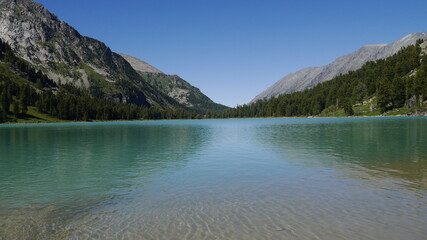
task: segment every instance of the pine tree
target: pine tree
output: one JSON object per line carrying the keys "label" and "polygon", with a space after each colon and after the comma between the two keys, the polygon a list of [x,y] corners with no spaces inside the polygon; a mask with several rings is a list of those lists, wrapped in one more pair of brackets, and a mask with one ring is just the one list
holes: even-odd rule
{"label": "pine tree", "polygon": [[1,107],[0,110],[0,123],[2,123],[6,121],[6,117],[5,113]]}
{"label": "pine tree", "polygon": [[21,108],[21,112],[23,116],[25,116],[28,110],[27,92],[27,88],[25,86],[21,88],[20,98]]}
{"label": "pine tree", "polygon": [[21,112],[24,117],[27,113],[28,109],[28,108],[26,100],[22,100],[21,98]]}
{"label": "pine tree", "polygon": [[10,104],[8,94],[7,96],[7,92],[8,91],[4,90],[1,95],[0,97],[1,107],[2,105],[2,110],[5,114],[6,116],[9,111],[9,108]]}
{"label": "pine tree", "polygon": [[361,102],[365,98],[367,93],[367,89],[366,85],[362,82],[359,82],[353,90],[352,97],[353,95],[353,100],[355,100],[357,102]]}
{"label": "pine tree", "polygon": [[354,115],[354,111],[352,107],[351,101],[349,100],[348,99],[345,103],[344,107],[344,111],[347,115],[351,116]]}
{"label": "pine tree", "polygon": [[387,111],[388,106],[390,102],[390,94],[392,86],[390,85],[390,81],[389,81],[384,77],[380,79],[379,84],[379,88],[377,94],[377,104],[381,112],[383,112]]}
{"label": "pine tree", "polygon": [[17,117],[18,119],[20,110],[19,107],[19,103],[17,101],[13,101],[13,112],[16,119]]}

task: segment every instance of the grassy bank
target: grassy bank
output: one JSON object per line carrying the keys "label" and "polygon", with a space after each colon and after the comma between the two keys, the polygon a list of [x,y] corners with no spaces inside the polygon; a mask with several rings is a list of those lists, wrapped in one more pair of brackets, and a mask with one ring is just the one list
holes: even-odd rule
{"label": "grassy bank", "polygon": [[8,121],[5,123],[44,123],[63,122],[68,122],[70,121],[63,120],[49,116],[48,114],[38,112],[36,108],[37,107],[30,106],[29,105],[28,110],[24,117],[22,115],[17,118],[16,117],[12,115],[8,115]]}

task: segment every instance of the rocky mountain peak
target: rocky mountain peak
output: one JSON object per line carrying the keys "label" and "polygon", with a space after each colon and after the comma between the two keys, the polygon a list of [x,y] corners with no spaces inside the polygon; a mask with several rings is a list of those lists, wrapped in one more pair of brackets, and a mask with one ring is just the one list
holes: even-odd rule
{"label": "rocky mountain peak", "polygon": [[70,43],[76,44],[80,37],[80,34],[66,23],[59,20],[58,17],[51,13],[40,4],[30,0],[3,0],[0,5],[0,10],[2,14],[0,18],[0,33],[2,38],[13,47],[19,56],[35,64],[39,65],[47,61],[67,61],[70,60],[58,54],[50,54],[56,46],[53,42]]}

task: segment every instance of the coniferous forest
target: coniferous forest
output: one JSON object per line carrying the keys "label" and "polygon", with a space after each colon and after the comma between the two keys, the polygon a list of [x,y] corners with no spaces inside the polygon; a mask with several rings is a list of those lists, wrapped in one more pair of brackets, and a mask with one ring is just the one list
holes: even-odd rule
{"label": "coniferous forest", "polygon": [[9,45],[0,40],[0,122],[13,122],[19,119],[24,119],[28,117],[27,113],[29,106],[35,106],[38,112],[47,114],[52,117],[63,120],[79,121],[100,120],[123,120],[146,119],[182,119],[201,118],[200,113],[192,112],[186,109],[164,109],[153,107],[143,107],[131,104],[122,103],[118,103],[110,99],[98,97],[88,90],[80,89],[68,84],[62,85],[57,84],[40,71],[32,67],[29,63],[15,55]]}
{"label": "coniferous forest", "polygon": [[338,76],[329,81],[323,82],[310,89],[300,92],[286,94],[267,100],[260,100],[255,103],[231,108],[221,112],[194,112],[188,109],[164,109],[153,107],[143,107],[131,104],[119,103],[111,99],[96,96],[88,90],[77,88],[68,84],[57,84],[27,62],[15,55],[9,45],[0,40],[0,122],[12,122],[29,117],[28,112],[29,108],[34,107],[38,112],[46,114],[57,119],[76,121],[107,120],[158,119],[180,119],[225,118],[272,117],[313,116],[328,116],[332,113],[340,111],[347,117],[355,114],[354,108],[360,105],[369,104],[370,112],[374,110],[380,114],[389,111],[406,107],[409,112],[425,112],[424,102],[427,98],[427,56],[422,51],[420,39],[416,45],[405,47],[396,54],[388,58],[365,64],[361,69]]}
{"label": "coniferous forest", "polygon": [[249,117],[279,117],[328,115],[341,110],[346,117],[355,114],[353,107],[368,103],[371,108],[366,113],[375,109],[377,113],[382,114],[388,111],[405,107],[414,112],[425,112],[424,102],[427,98],[427,55],[423,54],[421,45],[423,41],[419,40],[416,44],[402,49],[396,54],[388,58],[366,63],[362,68],[336,77],[331,80],[320,83],[314,87],[303,91],[283,95],[267,100],[261,100],[249,105],[238,106],[220,113],[218,117],[232,118]]}

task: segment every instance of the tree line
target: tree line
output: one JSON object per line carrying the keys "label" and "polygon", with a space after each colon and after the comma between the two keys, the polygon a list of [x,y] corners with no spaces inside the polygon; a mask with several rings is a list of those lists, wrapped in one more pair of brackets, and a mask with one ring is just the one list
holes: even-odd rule
{"label": "tree line", "polygon": [[68,85],[57,84],[24,60],[15,56],[9,45],[0,40],[0,122],[9,121],[19,118],[26,118],[28,106],[35,106],[38,111],[60,119],[80,121],[101,120],[163,119],[235,118],[252,117],[272,117],[317,115],[325,112],[343,109],[348,116],[354,113],[352,106],[367,99],[376,98],[376,108],[383,112],[406,105],[411,108],[419,108],[427,98],[427,56],[421,54],[421,40],[414,45],[406,47],[391,57],[366,63],[362,68],[321,83],[310,89],[289,94],[285,94],[268,100],[260,100],[252,104],[244,105],[218,112],[208,111],[204,113],[197,113],[184,109],[164,109],[153,107],[146,107],[123,103],[119,103],[114,100],[93,95],[91,91]]}
{"label": "tree line", "polygon": [[[74,92],[81,92],[78,95],[69,93],[60,88],[60,94],[55,94],[51,91],[38,89],[28,84],[19,84],[9,81],[0,82],[0,122],[11,121],[18,118],[25,118],[28,110],[28,106],[35,106],[39,112],[44,113],[56,118],[64,120],[80,121],[103,120],[112,120],[159,119],[199,119],[203,116],[183,109],[162,109],[154,107],[143,107],[132,104],[118,103],[112,100],[96,98],[91,96],[87,93],[78,89],[74,89]],[[71,89],[71,86],[66,87]]]}
{"label": "tree line", "polygon": [[343,109],[347,115],[354,115],[353,105],[364,101],[376,97],[376,106],[382,113],[393,109],[402,107],[406,104],[411,108],[415,108],[420,107],[427,98],[427,56],[421,54],[421,49],[420,44],[424,41],[420,40],[414,45],[409,46],[402,49],[394,55],[385,59],[368,62],[361,69],[340,75],[331,80],[320,83],[313,88],[302,91],[289,94],[285,94],[266,100],[259,100],[254,103],[235,107],[220,113],[214,113],[214,117],[225,118],[258,117],[270,117],[303,116],[318,115],[322,113],[339,109]]}

